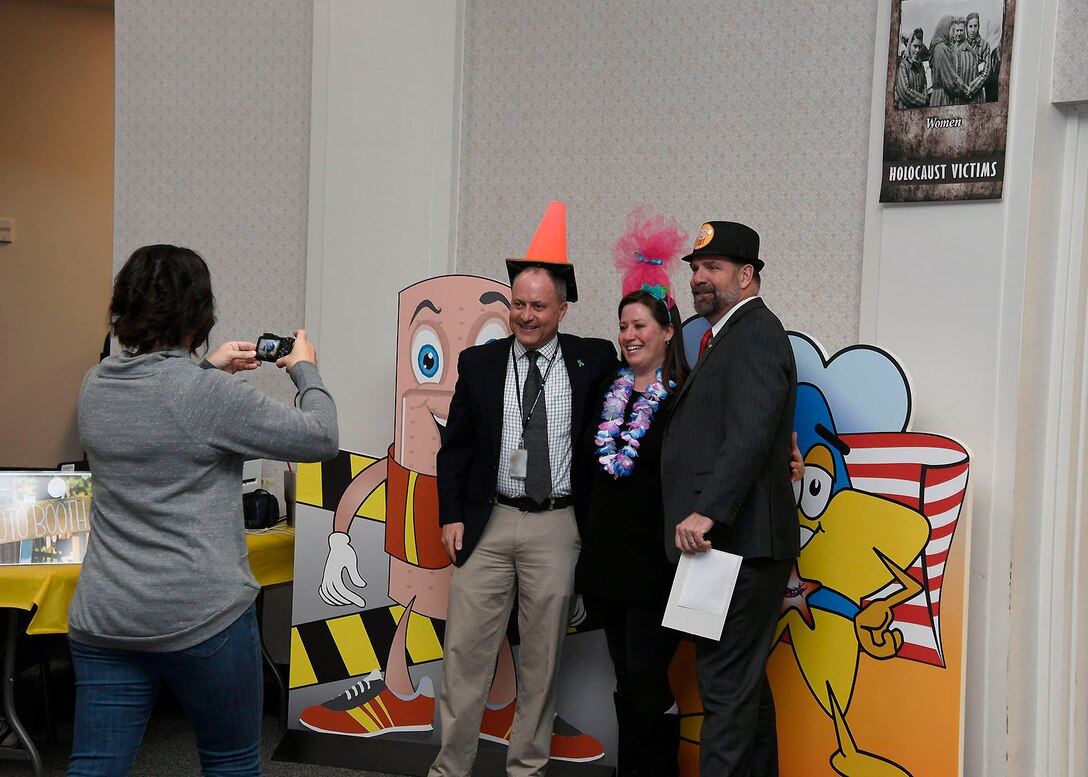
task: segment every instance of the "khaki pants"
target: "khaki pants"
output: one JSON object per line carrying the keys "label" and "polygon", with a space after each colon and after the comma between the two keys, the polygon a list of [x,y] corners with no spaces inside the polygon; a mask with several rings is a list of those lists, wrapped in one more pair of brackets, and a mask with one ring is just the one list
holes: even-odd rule
{"label": "khaki pants", "polygon": [[549,757],[559,659],[568,623],[580,540],[572,508],[529,514],[503,505],[495,505],[481,539],[464,565],[456,569],[451,579],[445,637],[442,686],[439,702],[441,722],[441,748],[428,777],[469,777],[477,751],[479,729],[498,654],[514,600],[518,596],[520,644],[518,663],[518,693],[507,761],[507,775],[525,777],[544,774]]}

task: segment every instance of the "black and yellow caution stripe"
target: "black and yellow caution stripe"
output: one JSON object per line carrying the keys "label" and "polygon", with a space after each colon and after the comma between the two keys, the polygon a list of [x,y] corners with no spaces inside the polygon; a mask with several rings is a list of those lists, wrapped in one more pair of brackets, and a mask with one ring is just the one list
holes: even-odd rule
{"label": "black and yellow caution stripe", "polygon": [[[318,463],[300,464],[298,468],[296,499],[299,503],[331,511],[335,510],[347,486],[359,473],[383,460],[379,458],[341,450],[336,458]],[[370,496],[355,514],[368,519],[384,522],[386,514],[385,496],[387,488],[383,482]]]}
{"label": "black and yellow caution stripe", "polygon": [[[289,685],[292,689],[341,680],[367,674],[375,669],[385,670],[396,627],[406,611],[402,605],[396,605],[293,626],[291,634],[291,659]],[[407,636],[407,661],[410,666],[441,659],[445,623],[413,612],[410,617]]]}

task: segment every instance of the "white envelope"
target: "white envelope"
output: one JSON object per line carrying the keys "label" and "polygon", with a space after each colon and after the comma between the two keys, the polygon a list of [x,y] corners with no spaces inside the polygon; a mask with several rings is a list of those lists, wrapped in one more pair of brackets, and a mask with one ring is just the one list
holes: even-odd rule
{"label": "white envelope", "polygon": [[737,555],[715,550],[697,554],[684,554],[679,562],[662,622],[662,626],[716,640],[720,639],[743,558]]}

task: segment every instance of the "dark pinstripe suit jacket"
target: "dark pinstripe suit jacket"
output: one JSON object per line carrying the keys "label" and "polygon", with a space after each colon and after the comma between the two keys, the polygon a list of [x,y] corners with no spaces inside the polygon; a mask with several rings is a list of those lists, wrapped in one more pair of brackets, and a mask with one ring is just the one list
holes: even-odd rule
{"label": "dark pinstripe suit jacket", "polygon": [[799,534],[796,503],[788,472],[796,392],[796,370],[792,350],[782,324],[759,298],[742,305],[709,345],[709,349],[695,366],[675,400],[666,427],[662,456],[666,551],[675,562],[680,556],[673,539],[676,525],[694,511],[714,519],[715,526],[708,536],[714,547],[746,557],[786,559],[799,555]]}

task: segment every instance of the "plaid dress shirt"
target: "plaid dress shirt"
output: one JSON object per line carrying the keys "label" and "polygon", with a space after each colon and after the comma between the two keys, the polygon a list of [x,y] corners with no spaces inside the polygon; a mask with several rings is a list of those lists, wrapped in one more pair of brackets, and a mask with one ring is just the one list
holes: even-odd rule
{"label": "plaid dress shirt", "polygon": [[[571,424],[571,386],[557,336],[539,349],[538,367],[544,380],[544,391],[540,401],[546,404],[549,449],[552,477],[552,498],[571,495],[570,468],[572,453]],[[521,442],[523,426],[520,416],[519,402],[530,365],[526,349],[515,337],[508,359],[505,381],[503,419],[496,491],[505,496],[515,498],[525,497],[525,480],[510,476],[509,456]]]}

